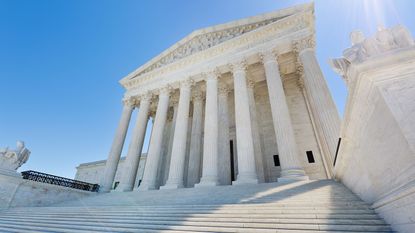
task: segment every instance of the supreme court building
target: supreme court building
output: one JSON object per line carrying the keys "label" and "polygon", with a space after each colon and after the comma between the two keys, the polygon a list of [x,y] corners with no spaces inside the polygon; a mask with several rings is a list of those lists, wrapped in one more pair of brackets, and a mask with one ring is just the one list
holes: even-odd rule
{"label": "supreme court building", "polygon": [[[158,189],[196,188],[202,186],[233,185],[296,180],[332,178],[332,166],[335,156],[340,124],[339,116],[316,58],[315,45],[314,11],[312,4],[306,4],[236,21],[195,31],[125,77],[119,82],[125,89],[121,117],[105,166],[100,173],[101,192],[109,192],[115,182],[120,182],[115,191],[136,191]],[[146,160],[140,159],[148,121],[153,121]],[[118,166],[123,147],[127,152],[123,167]],[[130,124],[134,124],[129,142],[124,141]],[[115,180],[117,169],[122,169],[122,175]],[[132,112],[137,110],[137,119],[131,119]]]}

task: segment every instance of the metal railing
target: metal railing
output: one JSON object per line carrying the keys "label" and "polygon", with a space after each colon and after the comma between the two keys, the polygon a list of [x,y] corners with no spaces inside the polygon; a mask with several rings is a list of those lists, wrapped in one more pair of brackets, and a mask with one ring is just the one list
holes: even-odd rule
{"label": "metal railing", "polygon": [[99,188],[99,184],[93,184],[76,180],[74,180],[62,177],[52,175],[35,171],[29,170],[30,171],[25,171],[21,172],[21,173],[24,179],[50,184],[67,187],[82,190],[94,192],[98,192]]}

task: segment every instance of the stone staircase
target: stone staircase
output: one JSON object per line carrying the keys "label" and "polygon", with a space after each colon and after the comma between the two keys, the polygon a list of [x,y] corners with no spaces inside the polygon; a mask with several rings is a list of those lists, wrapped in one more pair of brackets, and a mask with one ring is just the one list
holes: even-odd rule
{"label": "stone staircase", "polygon": [[391,228],[366,204],[341,184],[331,180],[322,180],[284,184],[277,183],[237,186],[224,186],[209,188],[197,188],[174,190],[160,190],[141,192],[114,193],[103,194],[47,207],[36,207],[14,208],[0,211],[0,232],[275,232],[305,233],[316,232],[392,232]]}

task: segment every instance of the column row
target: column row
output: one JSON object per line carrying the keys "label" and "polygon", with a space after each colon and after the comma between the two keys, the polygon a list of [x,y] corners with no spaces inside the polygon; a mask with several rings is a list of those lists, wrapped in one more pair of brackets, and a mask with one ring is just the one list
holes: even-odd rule
{"label": "column row", "polygon": [[[193,115],[191,127],[190,152],[187,176],[187,183],[191,186],[199,187],[204,186],[214,186],[220,183],[230,184],[230,180],[219,181],[219,173],[229,173],[230,171],[220,167],[219,154],[229,157],[227,145],[221,142],[229,140],[229,131],[220,129],[225,128],[229,129],[229,124],[224,116],[228,114],[227,105],[219,104],[227,101],[227,87],[219,87],[218,80],[220,75],[216,70],[205,74],[206,92],[203,149],[202,145],[203,100],[200,89],[193,89]],[[238,159],[238,172],[236,180],[233,184],[258,183],[258,179],[263,180],[263,171],[259,170],[258,159],[263,157],[259,146],[258,126],[252,123],[256,115],[251,111],[254,107],[253,97],[253,87],[247,85],[246,65],[243,59],[230,65],[233,76],[235,112],[236,135]],[[273,122],[279,153],[282,172],[279,181],[303,180],[308,179],[300,162],[297,145],[276,57],[271,51],[266,51],[260,54],[264,66]],[[186,158],[187,135],[188,131],[190,106],[193,81],[187,80],[180,83],[180,93],[174,130],[168,176],[166,183],[161,189],[174,189],[183,187]],[[157,176],[160,162],[163,140],[163,134],[166,124],[171,90],[166,87],[158,90],[158,102],[142,181],[138,190],[149,190],[158,188]],[[139,98],[139,111],[127,154],[125,171],[117,190],[122,191],[132,191],[135,181],[149,115],[151,95],[147,94]],[[106,165],[105,173],[101,182],[101,191],[105,192],[111,189],[131,115],[135,104],[134,101],[127,101],[124,105],[122,116],[116,134]]]}

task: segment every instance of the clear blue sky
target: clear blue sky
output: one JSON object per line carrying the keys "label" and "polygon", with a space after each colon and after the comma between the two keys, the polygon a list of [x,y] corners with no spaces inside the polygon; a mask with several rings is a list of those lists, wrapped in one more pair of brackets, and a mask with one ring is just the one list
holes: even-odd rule
{"label": "clear blue sky", "polygon": [[[121,112],[121,100],[123,92],[118,80],[196,29],[279,9],[308,1],[255,0],[165,1],[154,0],[150,1],[126,0],[121,1],[85,0],[58,1],[54,0],[0,0],[0,147],[15,146],[15,141],[19,139],[24,140],[32,153],[28,162],[20,170],[31,169],[73,178],[77,164],[97,160],[106,159]],[[379,23],[390,27],[399,23],[406,25],[415,35],[415,0],[316,0],[315,5],[317,33],[317,55],[341,115],[345,105],[346,92],[343,82],[327,65],[327,59],[341,55],[343,49],[349,46],[349,32],[355,29],[361,29],[367,34],[373,33]],[[125,154],[128,144],[128,138],[123,154]]]}

